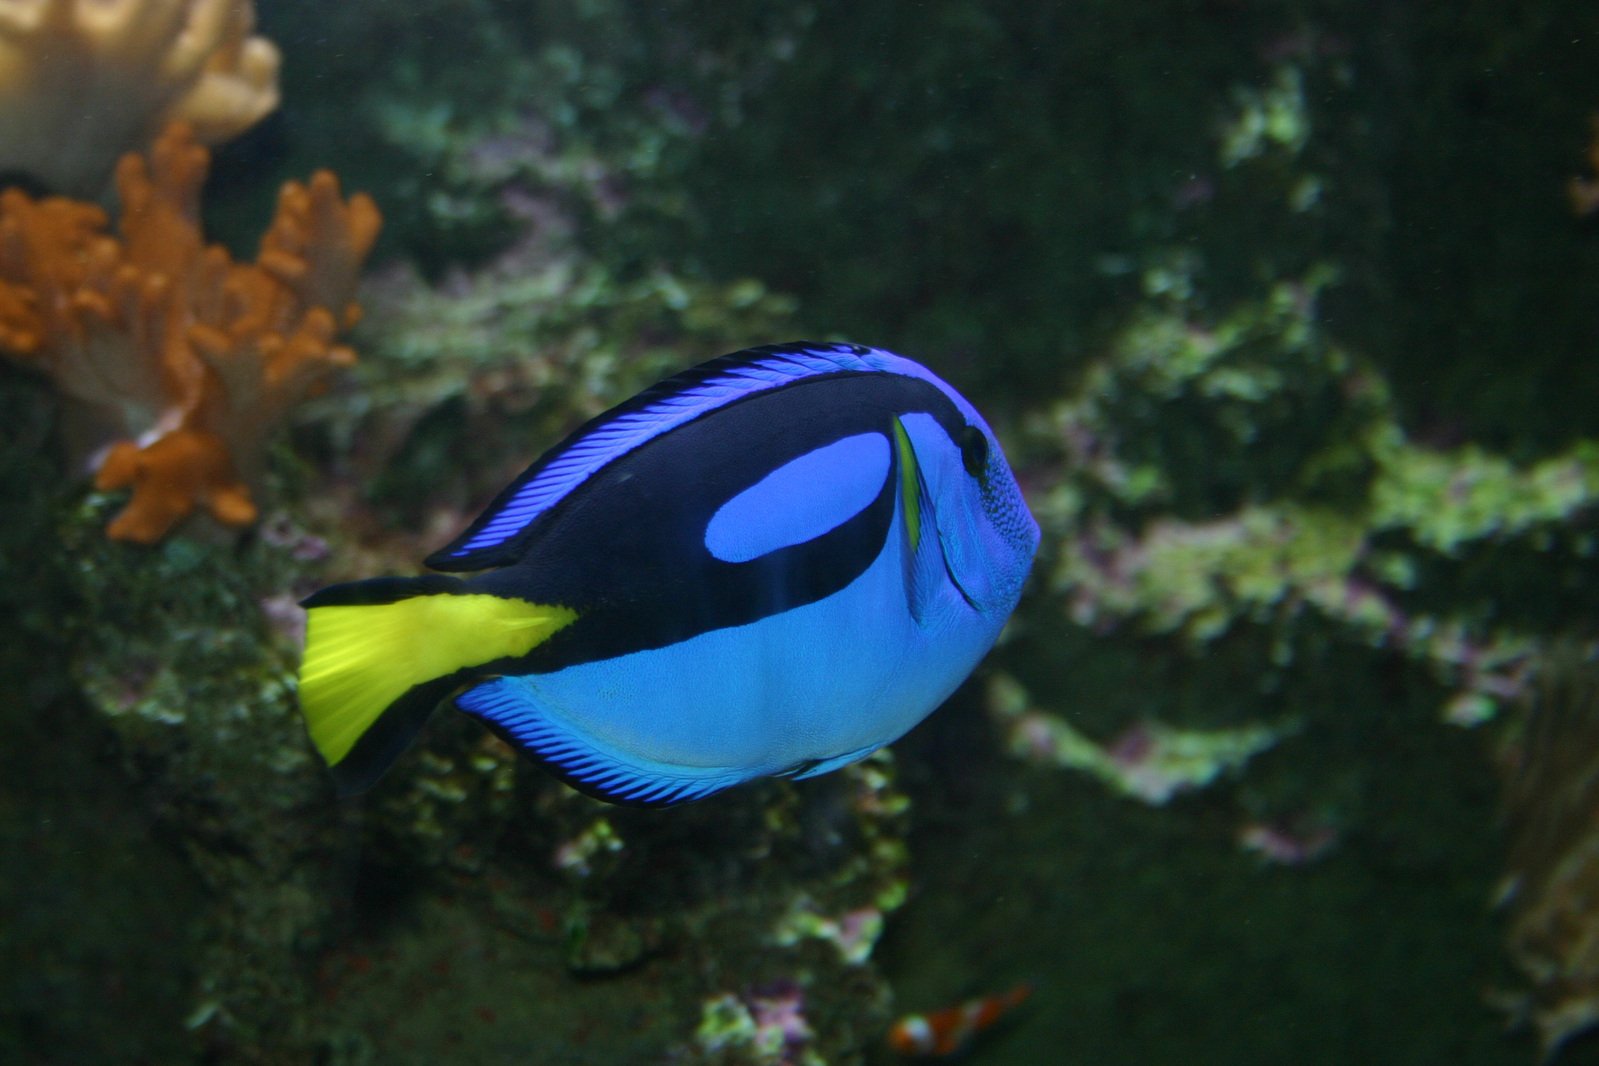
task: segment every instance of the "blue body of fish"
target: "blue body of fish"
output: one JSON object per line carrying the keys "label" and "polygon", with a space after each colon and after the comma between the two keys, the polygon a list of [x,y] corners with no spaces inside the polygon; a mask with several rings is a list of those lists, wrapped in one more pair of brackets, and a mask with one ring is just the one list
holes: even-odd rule
{"label": "blue body of fish", "polygon": [[807,777],[854,762],[905,733],[947,698],[989,650],[1017,602],[1038,542],[1038,531],[991,429],[965,399],[923,367],[900,356],[852,344],[796,344],[746,350],[686,371],[591,421],[534,463],[454,542],[428,558],[429,567],[466,576],[380,579],[332,587],[312,596],[301,698],[313,739],[347,791],[368,786],[408,743],[432,707],[447,698],[581,790],[613,802],[661,805],[695,799],[768,774]]}

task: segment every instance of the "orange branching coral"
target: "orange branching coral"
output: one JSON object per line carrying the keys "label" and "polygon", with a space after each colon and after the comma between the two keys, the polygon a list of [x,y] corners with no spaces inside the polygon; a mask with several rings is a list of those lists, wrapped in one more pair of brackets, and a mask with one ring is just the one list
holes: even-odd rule
{"label": "orange branching coral", "polygon": [[118,238],[105,233],[106,216],[96,207],[58,198],[35,201],[15,189],[0,193],[0,351],[47,374],[93,421],[96,440],[115,442],[101,454],[96,483],[103,489],[132,488],[132,498],[110,528],[112,537],[152,543],[199,506],[230,525],[248,524],[256,513],[249,485],[260,472],[265,437],[286,411],[318,386],[332,368],[353,363],[355,354],[335,338],[360,316],[353,297],[359,270],[381,227],[376,205],[362,193],[343,200],[335,177],[319,171],[308,184],[287,183],[255,264],[235,263],[224,248],[203,244],[197,208],[210,157],[181,123],[161,135],[147,160],[130,153],[117,166],[116,185],[123,207]]}
{"label": "orange branching coral", "polygon": [[97,193],[115,159],[128,150],[142,150],[169,121],[188,121],[200,142],[214,145],[237,135],[277,107],[279,52],[268,40],[252,35],[255,11],[251,0],[0,0],[0,170],[24,170],[64,193]]}
{"label": "orange branching coral", "polygon": [[231,472],[224,443],[214,435],[201,430],[180,429],[162,436],[143,449],[128,441],[119,441],[108,451],[94,482],[103,491],[134,488],[142,505],[127,508],[112,521],[107,531],[113,538],[149,543],[159,539],[197,506],[203,506],[220,521],[232,525],[252,524],[259,514],[247,491]]}

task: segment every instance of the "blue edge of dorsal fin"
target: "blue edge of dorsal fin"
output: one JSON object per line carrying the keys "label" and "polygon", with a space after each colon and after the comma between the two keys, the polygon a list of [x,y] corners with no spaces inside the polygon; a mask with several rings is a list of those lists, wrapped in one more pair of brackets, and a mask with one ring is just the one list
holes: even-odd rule
{"label": "blue edge of dorsal fin", "polygon": [[893,354],[849,343],[795,342],[747,349],[700,364],[647,389],[622,404],[588,421],[559,445],[544,454],[498,496],[459,537],[424,560],[427,567],[441,571],[467,571],[511,564],[519,557],[523,536],[534,522],[606,464],[675,427],[742,398],[808,378],[894,369],[913,374],[927,371]]}
{"label": "blue edge of dorsal fin", "polygon": [[457,707],[479,719],[516,749],[531,755],[574,788],[597,799],[620,805],[661,807],[705,798],[757,776],[745,769],[677,766],[628,757],[574,728],[546,710],[524,680],[514,677],[504,677],[475,686],[455,698]]}

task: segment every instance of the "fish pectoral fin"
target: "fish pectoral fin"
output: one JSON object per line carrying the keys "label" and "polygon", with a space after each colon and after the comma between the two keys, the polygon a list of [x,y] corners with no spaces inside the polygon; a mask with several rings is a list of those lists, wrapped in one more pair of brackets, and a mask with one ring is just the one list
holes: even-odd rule
{"label": "fish pectoral fin", "polygon": [[949,575],[932,500],[908,433],[900,421],[895,418],[894,429],[900,485],[899,505],[903,557],[905,561],[905,584],[908,609],[917,623],[923,626],[943,584]]}
{"label": "fish pectoral fin", "polygon": [[661,807],[702,799],[761,775],[756,771],[732,767],[700,767],[665,763],[622,751],[577,728],[543,704],[529,678],[508,676],[474,686],[456,697],[457,707],[479,719],[509,744],[537,760],[571,786],[598,800],[621,805]]}

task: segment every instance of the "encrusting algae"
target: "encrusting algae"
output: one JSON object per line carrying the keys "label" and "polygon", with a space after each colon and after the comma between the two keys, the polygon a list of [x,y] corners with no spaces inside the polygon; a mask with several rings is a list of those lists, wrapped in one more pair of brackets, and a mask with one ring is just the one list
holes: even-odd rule
{"label": "encrusting algae", "polygon": [[265,437],[287,410],[312,392],[333,368],[354,363],[354,352],[334,339],[360,317],[353,296],[359,272],[382,223],[377,207],[364,193],[343,199],[335,176],[320,170],[307,183],[287,182],[254,264],[236,263],[222,246],[203,244],[198,200],[211,160],[185,124],[173,124],[158,139],[147,159],[131,152],[116,167],[116,188],[123,207],[116,236],[108,235],[106,213],[92,205],[55,197],[35,200],[15,188],[0,193],[0,353],[45,373],[71,402],[101,490],[132,489],[131,499],[107,530],[116,539],[153,544],[198,508],[231,526],[249,525],[258,514],[249,484],[261,474]]}

